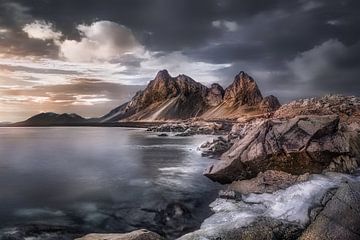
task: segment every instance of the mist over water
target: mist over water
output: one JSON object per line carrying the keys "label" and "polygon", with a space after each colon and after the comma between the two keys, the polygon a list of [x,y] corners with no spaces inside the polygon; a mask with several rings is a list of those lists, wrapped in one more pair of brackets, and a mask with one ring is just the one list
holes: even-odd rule
{"label": "mist over water", "polygon": [[0,223],[1,233],[26,226],[50,226],[61,226],[66,232],[68,228],[75,233],[98,232],[124,232],[139,228],[147,228],[174,237],[199,227],[202,221],[210,214],[208,204],[215,199],[219,186],[202,176],[202,172],[213,160],[201,157],[196,147],[211,137],[200,136],[190,137],[161,137],[141,129],[79,127],[60,127],[56,128],[0,128]]}

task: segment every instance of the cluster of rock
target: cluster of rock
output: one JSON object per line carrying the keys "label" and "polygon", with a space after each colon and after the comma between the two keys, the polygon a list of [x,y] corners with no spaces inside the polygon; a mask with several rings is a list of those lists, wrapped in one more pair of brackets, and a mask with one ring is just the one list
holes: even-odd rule
{"label": "cluster of rock", "polygon": [[221,156],[221,160],[209,167],[205,173],[205,175],[213,180],[223,183],[230,183],[237,180],[242,180],[256,177],[256,175],[267,170],[277,170],[286,172],[297,175],[307,173],[320,173],[324,171],[328,171],[351,172],[357,168],[360,162],[360,136],[356,133],[343,128],[339,128],[339,117],[335,115],[328,116],[300,116],[287,120],[267,120],[263,122],[257,127],[250,130],[244,137],[237,140],[231,148]]}
{"label": "cluster of rock", "polygon": [[353,96],[331,95],[326,95],[326,96],[314,98],[296,100],[282,106],[274,113],[274,118],[284,118],[288,119],[296,116],[303,115],[332,115],[334,114],[339,116],[342,122],[351,123],[359,121],[360,117],[360,98]]}
{"label": "cluster of rock", "polygon": [[[360,219],[358,210],[360,206],[360,190],[359,179],[348,179],[340,181],[338,185],[329,184],[324,192],[321,192],[321,197],[317,199],[316,194],[309,198],[309,192],[303,192],[305,199],[301,199],[297,192],[293,197],[289,191],[281,193],[274,201],[281,201],[285,198],[290,198],[287,201],[291,203],[292,198],[299,197],[297,204],[299,204],[298,209],[307,215],[305,223],[300,221],[292,221],[284,217],[299,214],[290,208],[285,212],[277,216],[268,216],[267,212],[277,210],[280,205],[273,207],[271,202],[268,210],[266,206],[266,202],[270,198],[270,194],[258,194],[242,195],[246,197],[242,200],[227,199],[230,195],[226,195],[225,199],[218,199],[211,204],[216,216],[213,216],[211,221],[206,219],[200,230],[184,235],[180,240],[222,239],[227,240],[245,239],[254,240],[260,239],[264,240],[281,239],[322,240],[345,239],[355,240],[360,238]],[[310,191],[314,195],[315,190],[307,189],[311,184],[305,186],[297,185],[300,189],[304,187],[303,191]],[[305,205],[300,201],[314,201],[309,206]],[[257,196],[258,195],[264,202],[256,202]],[[290,191],[297,191],[296,188],[289,187]]]}
{"label": "cluster of rock", "polygon": [[[223,153],[220,158],[205,171],[204,175],[213,180],[227,185],[227,190],[221,193],[219,197],[241,202],[241,195],[272,193],[309,180],[312,173],[339,172],[352,173],[358,169],[360,162],[360,128],[358,123],[359,119],[351,119],[351,125],[343,116],[335,115],[325,115],[326,108],[324,114],[310,115],[310,111],[301,113],[308,113],[307,115],[292,117],[284,114],[284,108],[280,108],[282,119],[259,119],[246,123],[235,124],[227,137],[215,139],[212,143],[206,143],[203,147],[212,148],[204,154],[215,153],[217,143]],[[222,239],[260,239],[289,239],[340,239],[342,235],[349,239],[360,239],[359,227],[360,219],[360,213],[354,210],[359,208],[360,201],[360,188],[357,183],[346,181],[337,190],[332,189],[324,194],[323,199],[309,211],[309,221],[302,225],[297,223],[266,217],[255,218],[245,226],[230,228],[215,233],[210,237]],[[208,234],[201,231],[186,235],[182,239],[201,239]],[[344,222],[336,220],[336,215],[343,216]],[[355,102],[354,107],[352,114],[357,114]],[[221,146],[230,146],[227,150]],[[350,98],[353,103],[355,98]],[[330,98],[338,99],[338,96]]]}
{"label": "cluster of rock", "polygon": [[176,136],[190,136],[198,134],[213,135],[222,135],[228,133],[232,127],[232,123],[228,122],[220,122],[222,121],[217,122],[195,121],[187,121],[185,122],[166,123],[158,126],[149,127],[147,130],[148,131],[167,133],[177,133]]}

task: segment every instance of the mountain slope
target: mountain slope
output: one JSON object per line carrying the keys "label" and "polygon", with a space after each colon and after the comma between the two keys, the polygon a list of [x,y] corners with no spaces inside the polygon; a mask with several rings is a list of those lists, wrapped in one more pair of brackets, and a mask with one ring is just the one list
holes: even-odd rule
{"label": "mountain slope", "polygon": [[255,81],[248,75],[244,71],[235,76],[234,82],[224,90],[219,84],[213,84],[209,88],[195,81],[191,78],[185,75],[180,75],[176,77],[171,77],[167,70],[161,70],[156,76],[148,85],[144,90],[136,93],[132,100],[114,109],[109,113],[99,119],[102,122],[127,121],[150,121],[181,120],[196,117],[211,119],[237,118],[247,115],[255,115],[276,110],[280,105],[279,101],[273,96],[263,98],[261,93]]}

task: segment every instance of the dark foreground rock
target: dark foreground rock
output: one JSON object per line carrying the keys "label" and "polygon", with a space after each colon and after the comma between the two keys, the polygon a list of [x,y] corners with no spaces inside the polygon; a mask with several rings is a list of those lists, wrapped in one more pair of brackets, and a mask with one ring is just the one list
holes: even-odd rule
{"label": "dark foreground rock", "polygon": [[231,226],[227,229],[223,229],[222,231],[218,231],[213,233],[205,234],[200,232],[196,232],[185,235],[178,240],[200,240],[204,239],[213,240],[241,240],[239,239],[248,240],[274,240],[272,239],[294,240],[298,238],[303,230],[302,226],[298,224],[279,220],[272,218],[263,217],[259,217],[249,224],[249,225],[237,228],[231,228]]}
{"label": "dark foreground rock", "polygon": [[204,174],[211,179],[223,183],[230,183],[237,180],[249,179],[257,176],[258,173],[268,170],[276,170],[285,172],[296,175],[308,173],[320,173],[324,171],[333,171],[350,173],[357,168],[360,162],[360,137],[357,131],[349,131],[339,127],[339,117],[335,115],[325,116],[312,116],[301,116],[288,120],[267,120],[261,123],[256,127],[249,130],[243,137],[236,141],[232,147],[222,155],[221,160],[215,163],[206,170]]}
{"label": "dark foreground rock", "polygon": [[201,145],[199,149],[202,151],[202,156],[217,157],[221,156],[221,155],[229,149],[230,149],[233,144],[228,138],[220,136],[221,137],[216,138]]}
{"label": "dark foreground rock", "polygon": [[159,235],[153,232],[143,229],[139,230],[137,230],[129,233],[117,234],[97,234],[95,233],[86,235],[80,238],[75,239],[78,240],[163,240],[163,238]]}
{"label": "dark foreground rock", "polygon": [[360,187],[359,183],[350,181],[343,184],[336,192],[327,203],[324,209],[316,216],[315,220],[306,230],[299,239],[302,240],[327,240],[338,239],[355,240],[360,239]]}

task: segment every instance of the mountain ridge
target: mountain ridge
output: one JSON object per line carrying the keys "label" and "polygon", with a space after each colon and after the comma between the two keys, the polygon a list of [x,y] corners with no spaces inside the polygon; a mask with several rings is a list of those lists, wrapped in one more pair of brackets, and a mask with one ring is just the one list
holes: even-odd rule
{"label": "mountain ridge", "polygon": [[88,119],[82,117],[76,114],[69,114],[43,113],[33,116],[26,120],[15,124],[16,125],[32,126],[53,125],[109,124],[123,122],[159,122],[185,120],[194,118],[198,118],[206,120],[221,120],[236,119],[247,116],[256,116],[273,112],[280,107],[280,103],[276,97],[271,95],[264,97],[258,87],[255,80],[242,70],[234,78],[234,82],[224,89],[220,84],[214,83],[209,87],[206,86],[186,75],[182,74],[175,77],[171,76],[167,70],[161,70],[156,75],[154,79],[150,81],[146,88],[135,93],[131,100],[120,105],[101,117]]}
{"label": "mountain ridge", "polygon": [[242,115],[260,114],[274,111],[281,106],[276,97],[272,96],[263,97],[254,79],[242,71],[235,76],[233,83],[224,90],[220,84],[214,83],[209,88],[202,84],[183,74],[173,77],[169,74],[167,70],[161,70],[143,91],[139,91],[130,101],[114,109],[107,114],[100,118],[100,122],[119,121],[155,121],[182,120],[197,117],[208,119],[221,119],[242,117]]}

